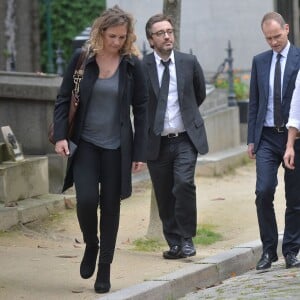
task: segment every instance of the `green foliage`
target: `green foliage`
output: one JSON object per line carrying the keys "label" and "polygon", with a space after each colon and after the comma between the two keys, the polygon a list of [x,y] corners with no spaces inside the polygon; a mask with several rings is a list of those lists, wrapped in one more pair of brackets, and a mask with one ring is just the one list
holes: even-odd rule
{"label": "green foliage", "polygon": [[[249,87],[240,77],[236,76],[234,78],[234,83],[233,83],[235,95],[237,100],[247,99],[249,96]],[[215,87],[217,88],[228,89],[229,86],[227,78],[218,78],[215,83]]]}
{"label": "green foliage", "polygon": [[214,231],[213,232],[214,227],[213,225],[205,224],[203,224],[197,228],[196,235],[193,239],[194,244],[208,245],[212,244],[222,239],[222,235]]}
{"label": "green foliage", "polygon": [[56,51],[60,46],[63,51],[63,58],[67,64],[73,52],[72,40],[78,35],[87,27],[92,25],[95,18],[99,16],[106,6],[105,0],[91,0],[87,1],[77,0],[40,0],[40,26],[41,34],[40,32],[41,48],[41,71],[46,72],[46,68],[48,61],[47,32],[47,7],[46,3],[50,3],[51,19],[51,26],[53,61],[55,71],[56,69]]}
{"label": "green foliage", "polygon": [[133,242],[134,246],[134,249],[138,251],[153,252],[161,249],[162,245],[162,243],[157,240],[151,239],[142,238],[138,239]]}

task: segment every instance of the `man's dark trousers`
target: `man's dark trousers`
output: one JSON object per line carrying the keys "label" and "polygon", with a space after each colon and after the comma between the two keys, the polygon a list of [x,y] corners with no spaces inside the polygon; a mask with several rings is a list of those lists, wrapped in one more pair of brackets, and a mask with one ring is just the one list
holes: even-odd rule
{"label": "man's dark trousers", "polygon": [[194,176],[197,157],[197,151],[189,139],[188,135],[185,134],[174,138],[162,137],[161,139],[160,152],[157,160],[148,160],[148,167],[156,196],[159,210],[160,218],[163,224],[163,232],[167,242],[170,247],[177,245],[181,245],[181,237],[195,237],[197,220],[196,211],[196,188],[194,182]]}
{"label": "man's dark trousers", "polygon": [[[271,256],[276,255],[278,242],[278,232],[274,208],[274,195],[278,182],[277,175],[279,166],[282,164],[287,138],[287,129],[282,133],[278,133],[276,129],[264,127],[260,144],[256,153],[256,166],[257,172],[256,195],[256,204],[260,233],[261,238],[263,245],[263,253],[269,253]],[[297,255],[299,250],[300,240],[300,183],[295,181],[300,177],[300,140],[296,140],[295,147],[295,170],[284,169],[284,176],[286,200],[285,222],[285,226],[282,249],[283,255],[291,252]]]}

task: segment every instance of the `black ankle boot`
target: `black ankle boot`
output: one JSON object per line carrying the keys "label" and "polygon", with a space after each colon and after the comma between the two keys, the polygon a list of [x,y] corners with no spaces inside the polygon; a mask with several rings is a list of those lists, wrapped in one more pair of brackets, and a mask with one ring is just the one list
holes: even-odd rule
{"label": "black ankle boot", "polygon": [[80,274],[82,278],[87,279],[91,277],[94,273],[97,259],[99,247],[98,244],[88,245],[87,243],[84,254],[80,267]]}
{"label": "black ankle boot", "polygon": [[110,264],[99,263],[96,281],[95,280],[94,288],[96,293],[106,293],[109,291],[111,286],[110,281]]}

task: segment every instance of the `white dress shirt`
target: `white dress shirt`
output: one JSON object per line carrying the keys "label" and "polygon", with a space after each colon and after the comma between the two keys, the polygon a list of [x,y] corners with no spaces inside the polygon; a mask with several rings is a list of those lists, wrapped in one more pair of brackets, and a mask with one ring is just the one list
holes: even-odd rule
{"label": "white dress shirt", "polygon": [[[177,133],[185,131],[181,115],[179,103],[178,99],[177,82],[174,54],[173,50],[169,58],[171,61],[169,65],[170,75],[170,81],[168,98],[166,112],[164,120],[164,129],[161,134],[162,136],[166,135],[170,133]],[[156,64],[158,77],[159,81],[159,85],[161,85],[162,78],[164,69],[165,68],[161,61],[161,59],[155,51],[154,53]]]}
{"label": "white dress shirt", "polygon": [[288,122],[286,125],[287,128],[292,127],[294,127],[300,130],[300,71],[299,69],[295,83],[295,87],[291,101],[289,116]]}
{"label": "white dress shirt", "polygon": [[[265,119],[264,126],[269,127],[274,127],[274,102],[273,98],[274,92],[274,84],[275,66],[277,58],[277,52],[273,51],[273,55],[271,64],[269,80],[269,93],[267,109],[266,117]],[[280,60],[281,70],[281,88],[283,85],[283,77],[288,53],[290,46],[289,40],[286,46],[280,53],[282,56]]]}

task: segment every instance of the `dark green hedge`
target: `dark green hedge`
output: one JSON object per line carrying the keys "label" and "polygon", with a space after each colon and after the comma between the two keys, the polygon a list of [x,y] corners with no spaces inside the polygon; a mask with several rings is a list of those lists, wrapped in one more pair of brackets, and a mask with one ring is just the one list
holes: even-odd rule
{"label": "dark green hedge", "polygon": [[47,68],[48,62],[47,30],[47,2],[50,6],[51,25],[52,47],[52,63],[54,67],[54,74],[57,70],[56,61],[56,51],[60,45],[63,51],[63,57],[66,65],[72,54],[72,40],[83,31],[86,27],[90,26],[95,18],[101,14],[106,5],[105,0],[90,0],[86,1],[78,0],[40,0],[40,19],[41,41],[41,71],[45,72],[49,72],[49,68]]}

